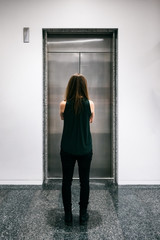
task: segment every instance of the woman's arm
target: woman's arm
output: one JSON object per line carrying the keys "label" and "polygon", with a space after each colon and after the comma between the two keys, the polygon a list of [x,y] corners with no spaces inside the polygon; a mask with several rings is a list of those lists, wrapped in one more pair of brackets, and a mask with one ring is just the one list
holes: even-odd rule
{"label": "woman's arm", "polygon": [[95,112],[94,105],[93,101],[89,100],[90,104],[91,113],[90,122],[91,123],[92,123],[95,115]]}
{"label": "woman's arm", "polygon": [[60,104],[60,116],[61,120],[64,120],[64,118],[63,114],[65,109],[66,101],[62,101]]}

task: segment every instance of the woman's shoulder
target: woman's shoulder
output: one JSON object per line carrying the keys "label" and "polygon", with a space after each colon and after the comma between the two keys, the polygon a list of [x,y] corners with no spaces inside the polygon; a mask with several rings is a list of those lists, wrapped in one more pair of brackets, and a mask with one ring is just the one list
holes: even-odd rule
{"label": "woman's shoulder", "polygon": [[86,105],[88,105],[88,102],[90,106],[93,106],[94,104],[95,103],[91,100],[86,98],[84,99],[83,99]]}
{"label": "woman's shoulder", "polygon": [[60,102],[60,106],[62,107],[66,105],[66,101],[64,100]]}
{"label": "woman's shoulder", "polygon": [[66,103],[66,101],[64,100],[60,102],[60,108],[63,113]]}
{"label": "woman's shoulder", "polygon": [[89,99],[89,102],[92,104],[94,104],[92,100]]}
{"label": "woman's shoulder", "polygon": [[89,100],[90,105],[93,106],[94,106],[94,102],[91,100]]}
{"label": "woman's shoulder", "polygon": [[91,100],[89,100],[91,111],[93,114],[94,110],[94,102]]}
{"label": "woman's shoulder", "polygon": [[65,106],[66,105],[66,101],[64,100],[60,102],[60,106]]}

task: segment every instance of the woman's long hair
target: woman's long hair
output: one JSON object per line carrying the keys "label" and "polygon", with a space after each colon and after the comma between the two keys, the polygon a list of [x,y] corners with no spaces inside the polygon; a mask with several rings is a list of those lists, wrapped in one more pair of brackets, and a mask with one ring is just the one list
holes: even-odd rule
{"label": "woman's long hair", "polygon": [[82,99],[84,98],[89,100],[89,98],[87,86],[87,81],[85,77],[81,74],[75,74],[70,77],[72,78],[70,78],[66,89],[65,98],[66,101],[72,100],[74,103],[74,108],[75,114],[76,114],[80,113],[82,105]]}

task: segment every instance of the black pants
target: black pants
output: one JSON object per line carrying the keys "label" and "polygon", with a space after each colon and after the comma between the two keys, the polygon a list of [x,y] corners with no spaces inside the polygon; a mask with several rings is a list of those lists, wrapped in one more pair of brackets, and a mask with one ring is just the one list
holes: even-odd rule
{"label": "black pants", "polygon": [[80,182],[80,201],[79,203],[81,208],[87,208],[88,203],[89,199],[89,180],[90,166],[92,158],[92,152],[89,153],[84,155],[73,155],[65,152],[61,150],[60,156],[61,154],[62,170],[63,175],[62,186],[62,196],[64,208],[65,211],[70,210],[72,205],[71,200],[71,188],[73,176],[74,168],[77,159],[78,165],[79,174]]}

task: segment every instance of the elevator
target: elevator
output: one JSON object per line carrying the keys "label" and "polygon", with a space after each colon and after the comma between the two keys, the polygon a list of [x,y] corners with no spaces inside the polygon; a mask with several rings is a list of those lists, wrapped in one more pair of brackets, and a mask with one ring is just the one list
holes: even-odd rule
{"label": "elevator", "polygon": [[[94,101],[95,107],[95,115],[94,122],[90,124],[93,144],[93,158],[91,168],[90,177],[94,179],[115,179],[115,129],[115,105],[115,88],[114,90],[116,73],[115,72],[115,48],[116,44],[115,37],[115,32],[111,31],[103,32],[88,32],[82,31],[56,32],[49,30],[45,30],[44,33],[44,160],[44,173],[45,179],[56,179],[62,178],[61,162],[60,157],[60,144],[63,128],[63,122],[60,118],[59,111],[59,104],[64,98],[66,86],[72,74],[77,73],[83,74],[87,80],[90,99]],[[78,178],[78,167],[75,165],[74,178]]]}

